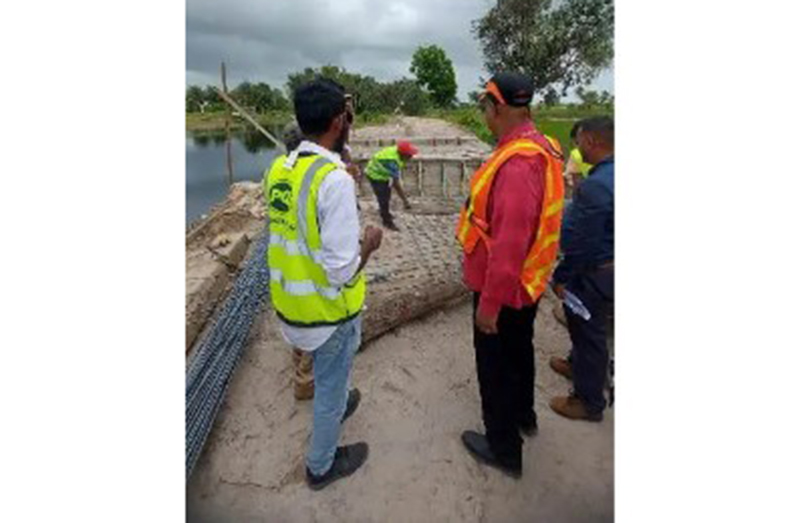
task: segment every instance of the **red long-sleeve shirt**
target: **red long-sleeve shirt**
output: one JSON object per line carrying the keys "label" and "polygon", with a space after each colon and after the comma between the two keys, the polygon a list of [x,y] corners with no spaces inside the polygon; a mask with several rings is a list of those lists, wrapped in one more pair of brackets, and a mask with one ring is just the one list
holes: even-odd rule
{"label": "red long-sleeve shirt", "polygon": [[[532,158],[516,156],[504,163],[495,176],[487,207],[487,219],[491,241],[491,254],[481,240],[471,254],[464,257],[463,267],[464,281],[468,288],[481,294],[479,306],[480,314],[490,317],[497,316],[502,306],[518,309],[534,303],[520,282],[524,261],[537,235],[545,187],[545,161],[539,155]],[[510,141],[522,137],[530,139],[547,148],[547,141],[531,122],[519,125],[507,133],[498,141],[497,148]]]}

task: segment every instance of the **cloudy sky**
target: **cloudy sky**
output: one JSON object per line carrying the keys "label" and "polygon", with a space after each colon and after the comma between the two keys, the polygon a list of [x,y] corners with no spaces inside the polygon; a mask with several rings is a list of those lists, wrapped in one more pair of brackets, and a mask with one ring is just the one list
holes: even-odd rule
{"label": "cloudy sky", "polygon": [[[480,17],[494,4],[495,0],[228,0],[187,0],[186,55],[186,84],[220,84],[220,61],[227,63],[229,85],[233,86],[244,80],[263,81],[275,87],[284,87],[289,73],[309,67],[317,67],[328,64],[343,66],[350,71],[370,75],[381,81],[388,81],[410,76],[409,69],[412,54],[417,46],[434,43],[442,47],[453,61],[457,77],[459,99],[465,100],[468,92],[477,89],[480,76],[488,76],[483,69],[480,49],[470,30],[472,21]],[[608,69],[594,83],[594,89],[614,91],[612,72]]]}

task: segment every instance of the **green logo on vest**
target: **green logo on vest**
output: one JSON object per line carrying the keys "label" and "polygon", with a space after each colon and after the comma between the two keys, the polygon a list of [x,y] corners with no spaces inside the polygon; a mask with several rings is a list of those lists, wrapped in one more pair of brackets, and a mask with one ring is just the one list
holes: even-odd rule
{"label": "green logo on vest", "polygon": [[270,207],[279,212],[284,213],[289,212],[292,192],[292,187],[290,183],[284,182],[277,182],[270,190],[269,195]]}

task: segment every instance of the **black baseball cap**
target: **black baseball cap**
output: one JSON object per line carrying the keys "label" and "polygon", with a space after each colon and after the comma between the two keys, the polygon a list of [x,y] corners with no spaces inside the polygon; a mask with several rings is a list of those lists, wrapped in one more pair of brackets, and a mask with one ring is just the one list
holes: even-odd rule
{"label": "black baseball cap", "polygon": [[486,85],[484,95],[490,94],[498,103],[516,107],[523,107],[529,105],[532,100],[534,90],[532,81],[526,76],[522,74],[513,72],[503,72],[497,74],[490,79]]}

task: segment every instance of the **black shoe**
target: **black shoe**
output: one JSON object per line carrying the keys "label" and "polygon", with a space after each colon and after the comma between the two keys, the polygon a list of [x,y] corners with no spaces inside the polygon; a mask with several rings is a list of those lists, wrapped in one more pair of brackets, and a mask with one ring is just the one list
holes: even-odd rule
{"label": "black shoe", "polygon": [[497,468],[514,479],[519,479],[522,475],[522,466],[520,460],[516,463],[511,464],[499,459],[490,448],[487,438],[483,435],[473,431],[464,431],[461,437],[463,443],[471,455],[478,461],[490,466]]}
{"label": "black shoe", "polygon": [[384,222],[383,225],[385,228],[395,232],[399,232],[400,230],[398,226],[393,222]]}
{"label": "black shoe", "polygon": [[311,489],[316,491],[320,490],[336,480],[346,477],[354,473],[366,461],[369,451],[368,445],[364,442],[360,442],[352,445],[338,447],[336,450],[334,461],[329,471],[321,476],[314,476],[306,467],[306,482]]}
{"label": "black shoe", "polygon": [[538,431],[537,417],[535,416],[529,421],[519,423],[519,428],[521,432],[527,436],[532,436],[537,435]]}
{"label": "black shoe", "polygon": [[342,419],[342,422],[351,416],[357,409],[359,405],[361,399],[361,395],[359,389],[355,388],[351,390],[350,389],[347,401],[346,409]]}

